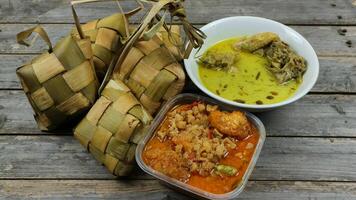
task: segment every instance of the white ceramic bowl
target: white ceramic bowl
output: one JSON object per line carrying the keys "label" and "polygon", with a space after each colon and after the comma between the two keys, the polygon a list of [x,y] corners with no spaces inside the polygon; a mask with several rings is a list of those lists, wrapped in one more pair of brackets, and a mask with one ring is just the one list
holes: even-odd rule
{"label": "white ceramic bowl", "polygon": [[[208,36],[200,51],[196,54],[197,50],[194,49],[191,53],[188,59],[184,60],[185,67],[188,74],[193,83],[205,93],[211,97],[228,104],[242,108],[254,112],[270,110],[282,106],[289,104],[299,99],[309,92],[314,85],[316,83],[319,71],[319,64],[317,56],[314,50],[307,40],[297,32],[291,28],[278,22],[260,17],[240,16],[230,17],[217,20],[202,27],[201,30]],[[239,36],[252,35],[260,32],[273,32],[279,35],[281,39],[290,45],[297,53],[305,58],[307,62],[307,70],[304,75],[302,84],[299,87],[293,96],[279,103],[262,105],[251,105],[238,103],[221,97],[208,90],[202,83],[200,79],[198,68],[195,57],[201,54],[214,44],[224,39]]]}

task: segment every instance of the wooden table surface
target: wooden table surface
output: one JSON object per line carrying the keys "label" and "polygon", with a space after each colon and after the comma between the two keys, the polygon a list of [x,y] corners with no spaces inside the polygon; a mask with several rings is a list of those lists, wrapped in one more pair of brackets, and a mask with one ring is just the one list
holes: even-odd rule
{"label": "wooden table surface", "polygon": [[[266,126],[268,136],[260,157],[246,189],[241,195],[240,199],[356,199],[356,1],[348,0],[265,0],[186,0],[186,8],[191,22],[199,26],[223,17],[242,15],[249,15],[269,18],[291,26],[303,35],[314,47],[320,59],[320,75],[317,83],[309,94],[297,102],[278,110],[258,114]],[[73,22],[67,0],[0,0],[0,199],[45,198],[68,199],[89,198],[126,199],[187,199],[189,198],[162,185],[156,180],[137,169],[132,176],[124,180],[119,180],[114,177],[79,145],[70,132],[60,133],[44,133],[39,131],[33,118],[31,109],[15,75],[15,68],[47,49],[42,42],[37,42],[33,47],[27,48],[15,43],[15,34],[38,23],[43,24],[54,43],[68,32]],[[113,2],[81,6],[78,12],[82,22],[108,15],[117,11]],[[124,2],[123,7],[129,8],[134,6]],[[197,92],[194,88],[189,87],[189,92]],[[139,16],[133,20],[138,22]]]}

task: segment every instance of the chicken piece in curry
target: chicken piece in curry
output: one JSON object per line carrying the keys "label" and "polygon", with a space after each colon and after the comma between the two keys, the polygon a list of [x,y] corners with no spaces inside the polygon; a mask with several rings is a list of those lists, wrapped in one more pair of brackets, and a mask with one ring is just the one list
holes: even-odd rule
{"label": "chicken piece in curry", "polygon": [[238,137],[239,139],[243,139],[248,136],[251,130],[250,129],[250,124],[247,118],[244,113],[240,111],[226,112],[216,110],[209,113],[209,121],[211,124],[211,126],[215,128],[220,132],[225,135]]}

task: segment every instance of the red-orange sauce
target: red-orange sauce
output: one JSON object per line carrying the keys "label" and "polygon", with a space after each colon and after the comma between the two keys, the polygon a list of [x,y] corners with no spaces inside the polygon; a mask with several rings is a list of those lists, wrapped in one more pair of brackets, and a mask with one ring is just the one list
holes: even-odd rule
{"label": "red-orange sauce", "polygon": [[[241,141],[236,141],[237,148],[230,150],[228,155],[220,161],[220,163],[232,166],[239,169],[237,176],[209,176],[205,177],[194,174],[193,173],[187,182],[188,184],[209,192],[213,193],[218,194],[226,193],[232,191],[238,184],[241,180],[247,169],[252,157],[254,153],[254,150],[257,144],[259,139],[259,134],[255,128],[253,134]],[[237,157],[236,154],[240,152],[242,153],[246,150],[246,160],[244,161]],[[254,144],[254,148],[249,149],[245,149],[248,142]]]}
{"label": "red-orange sauce", "polygon": [[[232,166],[238,169],[238,173],[234,176],[223,176],[217,175],[201,176],[197,174],[190,174],[190,177],[186,181],[187,184],[198,188],[211,193],[217,194],[221,194],[229,192],[233,190],[240,182],[247,169],[253,155],[260,136],[257,129],[252,126],[252,133],[246,138],[242,140],[236,142],[236,148],[229,150],[227,156],[220,160],[218,163]],[[149,160],[146,155],[146,149],[164,149],[172,147],[172,142],[168,140],[161,142],[155,134],[146,145],[143,154],[143,161],[150,166],[150,165],[159,165],[164,167],[169,168],[170,166],[169,162],[165,163],[159,163],[155,160]],[[246,150],[246,146],[249,142],[253,144],[253,148],[247,149]],[[174,169],[168,169],[172,173],[179,173],[179,170]],[[162,124],[161,129],[167,124],[165,120]],[[240,158],[241,154],[243,155],[243,159]],[[155,166],[150,167],[156,168]]]}

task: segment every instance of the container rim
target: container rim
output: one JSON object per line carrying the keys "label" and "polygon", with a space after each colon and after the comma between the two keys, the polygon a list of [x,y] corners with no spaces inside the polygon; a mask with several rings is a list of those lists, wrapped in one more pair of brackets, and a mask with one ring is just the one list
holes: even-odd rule
{"label": "container rim", "polygon": [[[143,171],[164,182],[178,189],[186,191],[196,196],[205,198],[222,199],[228,199],[235,198],[243,191],[254,168],[263,146],[266,137],[266,133],[265,128],[262,122],[254,115],[241,109],[235,107],[230,105],[224,104],[214,99],[196,94],[184,93],[171,98],[163,105],[161,109],[157,115],[154,119],[146,135],[139,143],[136,149],[135,155],[136,161],[138,165]],[[189,185],[173,178],[167,176],[160,172],[153,169],[144,162],[142,158],[142,153],[147,143],[151,138],[154,134],[156,130],[164,119],[166,115],[171,109],[177,105],[194,101],[198,101],[202,101],[206,103],[218,105],[220,109],[231,111],[235,110],[239,110],[245,112],[249,120],[258,130],[260,135],[259,140],[256,147],[248,167],[242,179],[235,189],[227,193],[221,194],[214,194],[195,187]]]}

